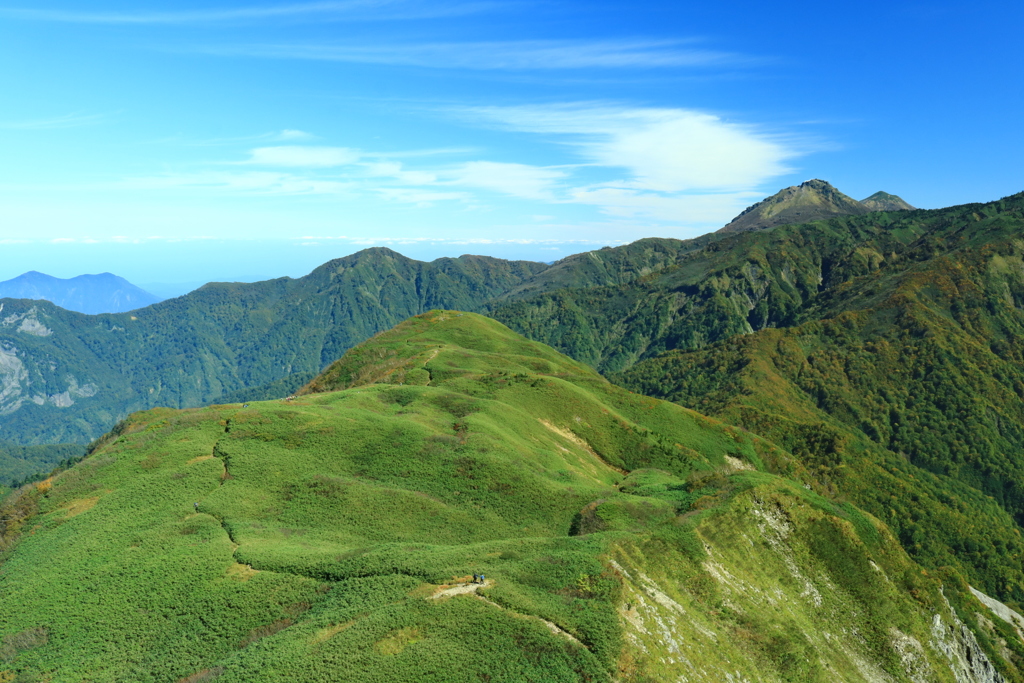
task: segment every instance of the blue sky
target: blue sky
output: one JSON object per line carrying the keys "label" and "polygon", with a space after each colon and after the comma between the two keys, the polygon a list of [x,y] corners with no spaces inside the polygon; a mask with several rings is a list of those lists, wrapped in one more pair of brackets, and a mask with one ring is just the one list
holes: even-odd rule
{"label": "blue sky", "polygon": [[319,263],[376,244],[419,258],[475,253],[542,260],[649,236],[692,237],[721,226],[748,205],[791,184],[819,176],[858,199],[884,188],[925,209],[997,198],[1023,190],[1024,55],[1018,44],[1024,13],[1019,3],[520,2],[434,0],[94,2],[51,0],[0,2],[0,280],[34,269],[64,277],[110,270],[142,284],[301,275]]}

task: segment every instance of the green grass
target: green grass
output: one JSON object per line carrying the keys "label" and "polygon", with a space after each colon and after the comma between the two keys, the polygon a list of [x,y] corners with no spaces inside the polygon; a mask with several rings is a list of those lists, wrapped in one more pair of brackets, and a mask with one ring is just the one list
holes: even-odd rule
{"label": "green grass", "polygon": [[[677,638],[713,681],[732,670],[761,671],[764,680],[814,680],[818,670],[801,664],[810,652],[838,665],[847,660],[826,653],[816,633],[825,623],[791,575],[785,552],[822,587],[836,586],[835,604],[853,606],[848,626],[871,636],[895,614],[901,630],[925,639],[932,612],[942,612],[932,580],[887,588],[877,606],[867,598],[878,582],[863,572],[869,555],[892,576],[912,565],[883,527],[853,508],[832,503],[774,475],[747,469],[767,454],[782,457],[768,442],[678,406],[617,389],[591,370],[480,316],[432,310],[363,345],[294,400],[136,413],[74,467],[8,498],[1,512],[0,675],[52,681],[544,681],[663,680],[690,671],[671,645]],[[708,569],[708,561],[728,564],[728,571],[796,600],[789,611],[736,595]],[[794,530],[783,552],[761,535],[753,508],[770,504],[786,507]],[[842,657],[865,657],[898,676],[891,647],[870,638]],[[491,582],[473,595],[433,599],[432,593],[481,573]],[[429,372],[429,385],[394,382],[418,368]],[[659,593],[687,606],[686,618],[653,597]],[[720,634],[719,649],[702,647],[702,628]],[[627,604],[647,604],[634,624]],[[338,380],[349,389],[314,392]],[[664,640],[658,622],[675,635]]]}

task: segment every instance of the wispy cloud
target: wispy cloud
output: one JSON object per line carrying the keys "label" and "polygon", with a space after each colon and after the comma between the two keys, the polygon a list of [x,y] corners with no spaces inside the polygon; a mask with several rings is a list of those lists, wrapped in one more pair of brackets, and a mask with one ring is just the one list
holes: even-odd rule
{"label": "wispy cloud", "polygon": [[809,141],[703,112],[681,109],[625,107],[599,103],[580,103],[560,105],[505,107],[480,107],[461,110],[457,113],[476,122],[508,130],[541,134],[574,150],[594,172],[614,175],[606,180],[567,187],[558,196],[561,201],[595,206],[607,215],[697,225],[723,223],[764,194],[758,189],[774,178],[794,171],[789,162],[815,148]]}
{"label": "wispy cloud", "polygon": [[251,135],[214,138],[188,138],[181,136],[174,136],[151,141],[158,144],[169,143],[194,147],[211,147],[280,142],[306,142],[318,139],[316,135],[305,131],[294,129],[283,129],[283,130]]}
{"label": "wispy cloud", "polygon": [[240,163],[255,165],[283,167],[326,168],[352,164],[358,160],[361,155],[357,150],[341,147],[311,146],[301,146],[291,145],[283,146],[262,147],[251,150],[249,160]]}
{"label": "wispy cloud", "polygon": [[128,25],[176,25],[225,23],[249,21],[294,19],[337,20],[366,20],[411,19],[465,15],[497,7],[496,2],[444,2],[428,3],[417,0],[346,0],[190,10],[163,12],[87,12],[59,9],[19,8],[0,8],[0,15],[27,20],[72,23]]}
{"label": "wispy cloud", "polygon": [[17,130],[48,130],[80,127],[98,124],[110,118],[111,114],[83,114],[73,113],[60,116],[16,121],[0,121],[0,129]]}
{"label": "wispy cloud", "polygon": [[450,178],[451,183],[462,186],[483,189],[531,200],[554,201],[557,184],[568,176],[560,170],[523,164],[486,161],[474,161],[466,163],[443,174]]}
{"label": "wispy cloud", "polygon": [[217,46],[196,48],[203,52],[223,55],[315,60],[387,65],[484,70],[534,70],[608,68],[614,69],[719,66],[749,63],[754,60],[738,54],[698,48],[690,41],[629,39],[594,41],[570,40],[548,40],[371,45],[363,46],[340,45],[280,44]]}
{"label": "wispy cloud", "polygon": [[170,173],[154,176],[130,178],[120,182],[118,187],[135,190],[183,190],[228,192],[237,194],[284,195],[348,195],[356,188],[352,183],[343,180],[269,171],[235,172],[199,171],[197,172]]}
{"label": "wispy cloud", "polygon": [[415,188],[386,187],[376,189],[375,192],[382,198],[388,201],[412,204],[421,207],[430,206],[437,202],[457,201],[466,202],[473,198],[466,192],[450,192]]}
{"label": "wispy cloud", "polygon": [[412,170],[407,170],[401,163],[393,161],[379,161],[367,163],[362,165],[363,172],[370,177],[390,178],[406,184],[417,185],[428,185],[437,181],[437,175],[431,172]]}

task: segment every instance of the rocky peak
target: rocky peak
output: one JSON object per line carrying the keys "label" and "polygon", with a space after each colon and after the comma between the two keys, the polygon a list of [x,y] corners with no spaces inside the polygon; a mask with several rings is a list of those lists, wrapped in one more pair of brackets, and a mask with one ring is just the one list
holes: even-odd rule
{"label": "rocky peak", "polygon": [[848,215],[859,215],[872,211],[868,207],[844,194],[829,183],[819,179],[812,179],[799,185],[786,188],[746,209],[718,232],[737,232],[764,229],[786,224],[801,223]]}

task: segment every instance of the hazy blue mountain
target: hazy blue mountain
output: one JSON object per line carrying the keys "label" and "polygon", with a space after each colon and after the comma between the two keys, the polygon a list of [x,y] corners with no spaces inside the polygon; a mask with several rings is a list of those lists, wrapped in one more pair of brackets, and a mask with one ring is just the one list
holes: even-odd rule
{"label": "hazy blue mountain", "polygon": [[0,283],[0,298],[47,300],[67,310],[90,314],[126,312],[160,302],[160,298],[111,273],[91,275],[81,275],[68,279],[59,278],[35,271],[29,271],[15,278]]}

